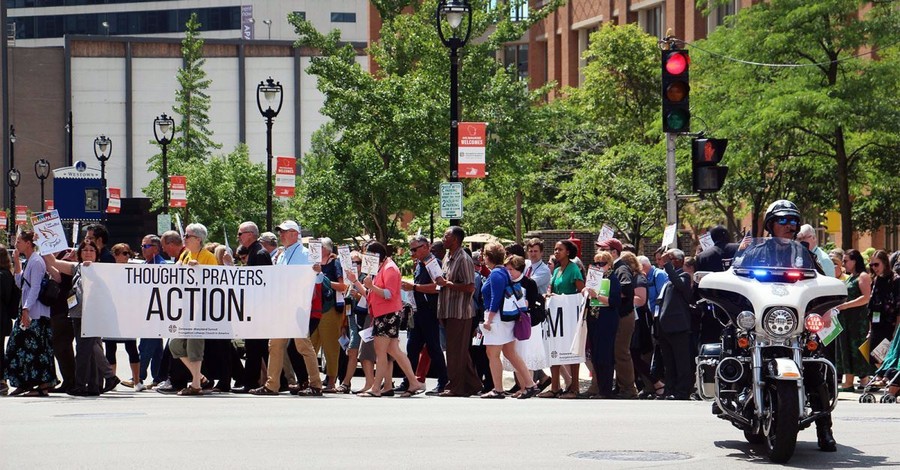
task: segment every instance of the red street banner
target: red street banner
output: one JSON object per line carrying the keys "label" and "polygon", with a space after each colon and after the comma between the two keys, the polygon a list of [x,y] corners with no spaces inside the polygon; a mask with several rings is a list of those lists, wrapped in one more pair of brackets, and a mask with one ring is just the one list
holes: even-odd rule
{"label": "red street banner", "polygon": [[46,200],[45,201],[45,207],[46,211],[51,211],[55,209],[54,204],[54,200],[50,199]]}
{"label": "red street banner", "polygon": [[485,154],[486,142],[486,131],[487,123],[481,122],[460,122],[458,130],[458,146],[459,178],[484,178],[486,174]]}
{"label": "red street banner", "polygon": [[276,159],[275,196],[281,198],[289,198],[295,196],[295,191],[296,157],[278,156]]}
{"label": "red street banner", "polygon": [[0,211],[0,230],[6,230],[7,228],[8,221],[7,219],[7,215],[6,211]]}
{"label": "red street banner", "polygon": [[173,176],[175,175],[169,177],[170,181],[170,196],[169,207],[176,208],[181,208],[186,207],[187,203],[186,190],[186,176]]}
{"label": "red street banner", "polygon": [[28,220],[27,219],[27,214],[28,208],[24,205],[16,205],[16,218],[15,222],[17,226],[23,226],[27,225]]}
{"label": "red street banner", "polygon": [[108,196],[106,212],[115,214],[120,213],[121,207],[121,189],[117,188],[110,187],[108,190]]}

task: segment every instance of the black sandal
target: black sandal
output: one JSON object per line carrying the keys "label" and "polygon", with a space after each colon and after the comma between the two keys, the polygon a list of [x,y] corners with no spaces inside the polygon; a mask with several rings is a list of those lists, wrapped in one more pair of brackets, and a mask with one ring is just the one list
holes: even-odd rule
{"label": "black sandal", "polygon": [[506,396],[503,390],[499,391],[493,389],[488,392],[481,395],[480,394],[480,398],[487,399],[502,399],[506,398]]}

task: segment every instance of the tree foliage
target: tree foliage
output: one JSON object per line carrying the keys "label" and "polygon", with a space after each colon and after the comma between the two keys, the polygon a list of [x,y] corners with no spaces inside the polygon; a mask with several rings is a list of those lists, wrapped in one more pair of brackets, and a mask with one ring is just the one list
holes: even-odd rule
{"label": "tree foliage", "polygon": [[[900,78],[896,38],[900,36],[900,13],[889,3],[848,0],[773,0],[740,11],[725,27],[717,29],[707,40],[698,42],[692,56],[695,66],[692,74],[695,115],[701,116],[715,135],[731,139],[728,159],[730,174],[722,195],[733,202],[746,201],[756,221],[768,203],[777,198],[791,198],[810,212],[837,207],[842,215],[842,246],[851,247],[853,228],[874,228],[872,216],[863,212],[884,206],[876,202],[855,206],[855,201],[867,194],[885,194],[865,175],[867,168],[876,167],[878,155],[896,153],[900,146],[896,123],[900,121]],[[763,66],[737,62],[728,58],[767,64],[795,64],[800,66]],[[881,176],[895,178],[896,173]]]}
{"label": "tree foliage", "polygon": [[[440,42],[435,31],[434,14],[438,2],[372,0],[383,20],[380,38],[367,49],[377,68],[369,73],[358,63],[356,52],[350,45],[341,43],[338,31],[322,34],[307,21],[294,14],[289,18],[298,33],[297,45],[317,48],[323,55],[313,58],[307,72],[318,77],[318,88],[327,96],[321,112],[332,120],[328,136],[307,158],[333,162],[334,174],[327,174],[335,189],[342,193],[338,209],[350,212],[357,232],[370,233],[383,242],[399,232],[400,215],[406,211],[426,215],[436,204],[438,182],[445,179],[449,168],[449,52]],[[541,99],[541,92],[533,93],[493,57],[501,44],[520,38],[529,27],[557,7],[560,1],[554,0],[532,14],[526,22],[511,22],[500,9],[487,8],[486,2],[473,1],[472,39],[461,51],[460,98],[463,121],[487,121],[490,125],[489,166],[498,170],[494,189],[505,189],[507,168],[525,174],[533,148],[530,137],[539,124],[530,118],[533,103]],[[301,177],[299,199],[308,203],[324,193],[324,174],[311,174],[308,168]],[[302,217],[313,227],[332,227],[328,213],[307,211]],[[464,220],[468,225],[471,211],[480,211],[467,199]],[[471,195],[469,189],[480,185],[470,183],[464,194]],[[509,197],[508,190],[496,196]]]}

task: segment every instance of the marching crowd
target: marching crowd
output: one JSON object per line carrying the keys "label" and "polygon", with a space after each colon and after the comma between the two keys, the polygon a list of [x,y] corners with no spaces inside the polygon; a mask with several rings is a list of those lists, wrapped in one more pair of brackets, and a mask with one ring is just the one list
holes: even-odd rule
{"label": "marching crowd", "polygon": [[[322,263],[312,264],[297,223],[286,219],[274,233],[261,233],[253,221],[238,226],[238,250],[207,241],[207,228],[196,222],[185,227],[183,235],[175,231],[144,236],[137,258],[127,244],[108,245],[110,235],[102,224],[89,225],[77,249],[41,256],[32,231],[24,230],[16,236],[15,250],[0,249],[0,361],[2,395],[47,396],[50,392],[93,397],[120,387],[193,397],[213,392],[314,397],[327,393],[356,394],[361,397],[412,396],[425,392],[425,376],[437,377],[437,384],[427,395],[457,397],[508,398],[691,399],[694,386],[694,361],[700,344],[719,341],[723,325],[713,312],[697,305],[694,271],[723,271],[736,248],[724,226],[709,230],[714,245],[693,258],[678,249],[656,251],[653,261],[615,238],[599,241],[592,261],[579,259],[579,248],[571,239],[556,242],[549,260],[544,259],[544,242],[538,238],[505,247],[493,242],[473,254],[463,246],[464,230],[453,226],[435,243],[423,236],[412,237],[405,248],[415,262],[412,280],[404,280],[388,246],[373,241],[351,256],[354,269],[343,270],[331,239],[322,237]],[[82,337],[82,287],[81,268],[92,263],[126,263],[253,266],[310,264],[317,274],[307,338],[231,339],[129,339]],[[882,250],[823,252],[813,228],[805,224],[797,230],[796,240],[806,242],[826,272],[847,282],[849,299],[838,307],[845,331],[827,351],[844,377],[843,391],[853,390],[857,376],[861,386],[886,387],[896,396],[900,341],[894,341],[900,304],[900,260]],[[589,298],[585,312],[586,335],[581,337],[591,384],[585,387],[579,382],[581,365],[551,365],[541,339],[548,295],[582,294]],[[884,341],[892,345],[880,368],[859,349],[868,338],[871,353]],[[587,269],[599,271],[608,282],[609,290],[585,288]],[[115,357],[119,343],[127,350],[129,380],[120,380]],[[367,276],[358,269],[365,254],[378,255],[377,274]],[[365,378],[362,388],[350,390],[358,364]],[[514,372],[516,386],[504,390],[503,370]],[[395,365],[404,379],[396,387],[392,380]],[[400,330],[407,330],[407,344],[400,345]],[[324,361],[322,378],[318,358],[321,351]],[[440,272],[427,268],[437,262]]]}

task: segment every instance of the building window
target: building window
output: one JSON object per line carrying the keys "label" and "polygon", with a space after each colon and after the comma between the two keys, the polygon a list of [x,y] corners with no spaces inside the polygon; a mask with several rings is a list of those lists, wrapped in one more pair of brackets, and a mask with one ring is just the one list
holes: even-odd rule
{"label": "building window", "polygon": [[642,28],[648,34],[659,38],[663,38],[665,21],[664,16],[664,6],[658,6],[639,11],[639,21]]}
{"label": "building window", "polygon": [[356,23],[356,13],[348,12],[331,12],[331,22],[336,23]]}
{"label": "building window", "polygon": [[737,0],[731,0],[712,9],[708,18],[708,29],[710,33],[720,26],[724,25],[726,17],[730,16],[735,14],[739,8]]}
{"label": "building window", "polygon": [[306,20],[306,12],[304,11],[294,11],[293,14],[297,16],[299,19]]}
{"label": "building window", "polygon": [[[67,34],[102,35],[115,35],[120,34],[139,35],[183,32],[191,13],[197,12],[202,31],[239,30],[241,23],[240,7],[219,7],[215,8],[97,13],[16,17],[11,17],[10,21],[15,23],[16,39],[60,38]],[[109,29],[102,26],[107,21]]]}
{"label": "building window", "polygon": [[508,45],[504,47],[503,62],[504,67],[508,70],[513,66],[515,67],[519,79],[527,79],[528,73],[528,44],[517,44],[513,45]]}

